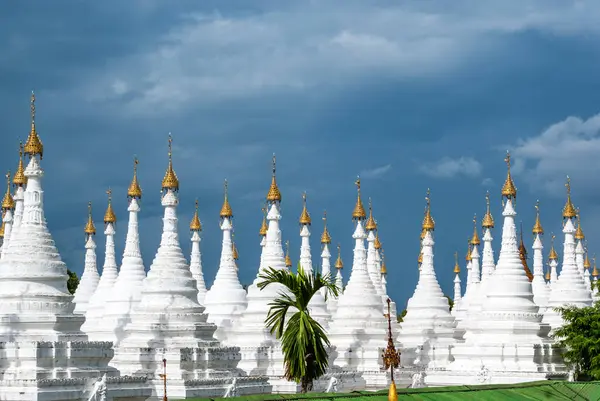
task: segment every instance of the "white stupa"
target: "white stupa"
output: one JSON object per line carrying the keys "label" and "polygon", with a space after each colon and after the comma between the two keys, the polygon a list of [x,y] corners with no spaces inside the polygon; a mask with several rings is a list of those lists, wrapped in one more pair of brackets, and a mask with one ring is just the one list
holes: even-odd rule
{"label": "white stupa", "polygon": [[[331,237],[327,227],[327,215],[325,211],[324,213],[323,220],[324,224],[323,231],[320,240],[322,246],[321,259],[321,273],[324,277],[329,275],[331,282],[335,282],[335,275],[331,268],[331,253],[329,247],[331,243]],[[331,317],[334,311],[332,309],[332,302],[337,301],[336,297],[327,295],[327,291],[324,287],[321,291],[322,296],[325,297],[326,302],[328,311]]]}
{"label": "white stupa", "polygon": [[[135,374],[147,376],[152,384],[155,398],[162,393],[163,381],[159,376],[163,371],[163,359],[167,360],[167,387],[172,398],[185,398],[223,394],[237,373],[235,368],[239,359],[239,350],[235,347],[220,347],[218,341],[212,336],[217,326],[206,323],[207,315],[203,313],[204,307],[197,302],[197,286],[179,244],[177,214],[179,182],[173,168],[171,157],[171,138],[169,135],[169,164],[162,185],[162,204],[164,208],[163,227],[161,242],[147,276],[143,283],[140,300],[131,314],[131,321],[126,328],[126,336],[115,349],[115,356],[111,362],[123,374]],[[264,380],[237,382],[237,393],[250,393],[263,391]]]}
{"label": "white stupa", "polygon": [[0,258],[4,257],[8,248],[12,232],[14,211],[16,204],[14,199],[11,193],[10,185],[11,185],[10,177],[10,172],[6,174],[7,189],[1,204],[3,226],[4,232],[2,247],[0,249]]}
{"label": "white stupa", "polygon": [[464,343],[457,343],[453,350],[454,362],[450,364],[446,372],[428,372],[427,383],[433,385],[489,383],[512,383],[539,380],[546,377],[543,355],[547,358],[551,351],[549,345],[544,343],[544,338],[539,335],[549,330],[541,325],[542,315],[538,313],[538,307],[533,301],[533,294],[530,282],[524,270],[517,245],[514,204],[517,194],[510,172],[510,154],[506,159],[508,167],[507,177],[501,193],[505,199],[501,249],[495,271],[491,279],[495,284],[488,287],[488,292],[476,325],[468,325]]}
{"label": "white stupa", "polygon": [[[422,254],[423,260],[419,272],[419,279],[413,295],[407,302],[407,312],[400,326],[400,332],[398,339],[402,354],[402,365],[408,367],[415,364],[432,367],[443,367],[451,361],[451,347],[454,342],[455,319],[450,313],[448,301],[441,289],[437,280],[433,260],[433,232],[435,228],[435,224],[431,215],[429,190],[426,197],[427,203],[422,229],[425,233],[422,243]],[[415,361],[418,357],[419,361]]]}
{"label": "white stupa", "polygon": [[369,216],[365,223],[365,229],[367,233],[367,267],[369,275],[377,292],[382,298],[382,309],[383,313],[387,313],[387,294],[384,294],[381,279],[380,267],[377,262],[376,257],[375,241],[377,230],[377,224],[373,216],[372,209],[372,202],[370,197],[369,200]]}
{"label": "white stupa", "polygon": [[340,296],[341,297],[343,293],[344,287],[342,273],[343,266],[343,262],[341,258],[341,247],[339,243],[337,246],[338,255],[334,265],[336,272],[333,278],[338,289],[338,297],[330,297],[328,300],[328,307],[333,320],[335,316],[337,311],[338,302]]}
{"label": "white stupa", "polygon": [[257,287],[262,280],[261,275],[267,268],[286,269],[285,261],[281,239],[281,232],[279,224],[281,217],[280,211],[281,193],[276,183],[275,156],[273,156],[273,172],[271,184],[267,197],[269,208],[267,216],[268,228],[264,241],[261,257],[261,264],[254,282],[248,287],[247,296],[248,305],[243,314],[233,327],[228,337],[228,343],[237,345],[241,347],[242,359],[238,367],[248,374],[263,375],[267,374],[271,377],[283,376],[283,366],[279,343],[265,326],[265,320],[270,309],[269,303],[274,299],[279,296],[283,289],[281,285],[272,284],[262,290]]}
{"label": "white stupa", "polygon": [[200,245],[201,239],[200,235],[202,228],[198,214],[198,200],[196,200],[195,207],[195,213],[190,226],[190,230],[192,234],[191,240],[192,244],[190,259],[190,269],[192,276],[196,281],[198,292],[197,302],[201,305],[205,306],[205,298],[207,291],[203,273]]}
{"label": "white stupa", "polygon": [[575,249],[576,245],[574,236],[577,231],[573,223],[573,220],[577,214],[576,210],[571,200],[570,187],[570,181],[567,176],[567,201],[563,209],[563,219],[565,219],[563,230],[564,235],[563,256],[563,261],[561,270],[557,281],[552,283],[550,296],[548,302],[548,308],[544,316],[544,322],[550,325],[553,330],[563,325],[563,320],[559,313],[554,310],[554,308],[567,305],[571,305],[581,307],[591,305],[592,301],[591,295],[585,284],[582,272],[580,272],[575,258],[576,254]]}
{"label": "white stupa", "polygon": [[78,286],[74,294],[73,302],[75,303],[74,313],[79,314],[86,314],[88,304],[90,299],[96,290],[100,279],[97,268],[96,244],[94,238],[96,231],[92,216],[92,205],[89,201],[88,208],[88,220],[84,230],[86,237],[85,249],[86,248],[84,269]]}
{"label": "white stupa", "polygon": [[[300,259],[300,265],[307,275],[314,275],[311,252],[310,241],[309,241],[311,233],[309,228],[311,224],[311,218],[306,205],[306,192],[303,195],[303,209],[300,216],[299,221],[301,228],[300,234],[301,238]],[[329,326],[329,321],[331,320],[331,316],[328,311],[324,296],[320,291],[314,294],[309,303],[309,308],[310,314],[326,331]]]}
{"label": "white stupa", "polygon": [[229,332],[235,321],[240,318],[242,312],[246,309],[247,305],[246,292],[239,281],[238,272],[236,271],[234,251],[237,252],[232,241],[232,237],[233,225],[232,226],[233,213],[228,199],[227,188],[227,181],[225,181],[225,195],[223,205],[220,212],[221,224],[221,229],[223,232],[221,255],[219,267],[213,284],[206,295],[204,304],[206,308],[205,313],[209,314],[207,322],[216,324],[218,328],[215,333],[215,337],[219,340],[227,343]]}
{"label": "white stupa", "polygon": [[363,377],[367,383],[367,388],[372,388],[387,382],[386,376],[380,370],[380,350],[385,347],[386,341],[387,323],[382,312],[381,296],[376,291],[367,270],[366,251],[364,242],[367,237],[363,225],[366,215],[360,196],[360,178],[356,182],[358,190],[358,198],[352,216],[356,223],[356,227],[353,236],[355,243],[352,271],[344,292],[339,298],[336,313],[330,325],[329,338],[331,342],[336,348],[336,353],[333,365],[345,369],[355,369],[363,373]]}
{"label": "white stupa", "polygon": [[596,263],[596,259],[597,258],[593,257],[593,269],[591,274],[592,278],[592,293],[593,301],[597,303],[599,299],[600,301],[600,293],[598,285],[598,278],[600,275],[600,273],[597,268]]}
{"label": "white stupa", "polygon": [[[483,243],[483,247],[481,263],[481,278],[482,288],[486,286],[486,282],[492,275],[495,270],[495,260],[493,248],[493,237],[491,231],[494,227],[494,220],[490,210],[490,200],[489,191],[486,194],[486,212],[482,220],[483,235],[482,239]],[[485,292],[485,289],[481,290]]]}
{"label": "white stupa", "polygon": [[138,222],[138,214],[140,210],[140,201],[142,197],[142,191],[137,178],[137,170],[138,162],[137,157],[134,161],[133,177],[128,189],[127,195],[129,202],[128,210],[129,214],[128,227],[126,235],[125,247],[118,277],[112,289],[106,297],[106,303],[103,315],[102,321],[94,332],[94,338],[105,341],[113,341],[115,346],[126,336],[125,327],[131,321],[130,315],[140,299],[142,284],[146,276],[143,260],[141,255]]}
{"label": "white stupa", "polygon": [[118,271],[115,254],[115,243],[114,239],[115,233],[115,225],[117,220],[112,205],[112,192],[109,188],[108,192],[108,205],[104,217],[104,222],[105,228],[104,233],[106,237],[104,264],[102,270],[102,274],[96,290],[89,300],[85,314],[86,318],[85,322],[82,326],[82,329],[88,336],[92,340],[96,339],[95,333],[100,332],[100,337],[104,330],[102,326],[103,321],[103,317],[107,299],[111,294],[118,277]]}
{"label": "white stupa", "polygon": [[[27,186],[24,195],[24,207],[23,218],[19,227],[13,234],[0,264],[0,340],[3,344],[0,359],[0,400],[78,400],[88,392],[88,382],[99,379],[106,373],[113,377],[117,372],[108,368],[108,363],[113,354],[110,343],[100,342],[89,342],[80,329],[84,316],[72,314],[75,306],[67,289],[67,267],[62,260],[47,226],[44,211],[44,192],[42,188],[43,171],[40,166],[43,153],[43,146],[37,133],[35,123],[35,98],[32,94],[32,127],[24,150],[30,159],[24,174],[27,178]],[[108,399],[138,400],[147,398],[151,393],[144,390],[145,379],[112,377],[108,386],[106,395]]]}
{"label": "white stupa", "polygon": [[575,257],[577,268],[583,279],[585,271],[584,263],[585,249],[583,241],[585,240],[585,236],[581,226],[580,216],[578,208],[577,213],[577,224],[576,231],[574,237],[576,242],[575,251]]}
{"label": "white stupa", "polygon": [[465,258],[465,269],[467,272],[467,276],[466,280],[465,291],[462,297],[459,305],[454,307],[452,313],[456,320],[458,326],[456,334],[457,334],[457,338],[461,338],[464,334],[464,328],[461,323],[464,320],[466,320],[467,316],[468,303],[465,300],[468,293],[472,293],[473,283],[472,263],[471,248],[471,240],[469,237],[467,250]]}
{"label": "white stupa", "polygon": [[591,265],[588,254],[587,247],[586,248],[585,252],[584,267],[584,279],[586,286],[591,293],[592,291],[591,284],[592,282],[590,269]]}
{"label": "white stupa", "polygon": [[472,236],[469,242],[471,247],[470,250],[470,264],[472,284],[470,291],[460,303],[467,305],[462,306],[465,310],[465,315],[459,323],[456,334],[459,339],[461,335],[470,335],[466,331],[463,333],[469,326],[478,321],[478,316],[482,309],[482,306],[485,302],[488,291],[484,286],[480,278],[480,258],[479,247],[481,243],[478,233],[476,215],[473,219],[474,228]]}
{"label": "white stupa", "polygon": [[550,290],[554,284],[558,282],[558,254],[555,249],[554,244],[555,237],[553,234],[551,237],[551,248],[549,254],[548,260],[549,272],[550,278],[548,282]]}
{"label": "white stupa", "polygon": [[544,277],[543,246],[541,237],[544,233],[543,228],[541,224],[539,210],[539,200],[536,206],[536,219],[532,231],[535,238],[532,248],[534,252],[533,255],[533,265],[534,273],[533,271],[532,289],[534,297],[534,301],[540,308],[540,312],[544,313],[546,309],[550,292]]}
{"label": "white stupa", "polygon": [[451,313],[454,317],[456,308],[459,307],[460,303],[462,299],[462,291],[460,275],[460,266],[458,262],[458,252],[455,252],[455,265],[453,271],[455,275],[454,281],[453,279],[454,286],[453,309]]}

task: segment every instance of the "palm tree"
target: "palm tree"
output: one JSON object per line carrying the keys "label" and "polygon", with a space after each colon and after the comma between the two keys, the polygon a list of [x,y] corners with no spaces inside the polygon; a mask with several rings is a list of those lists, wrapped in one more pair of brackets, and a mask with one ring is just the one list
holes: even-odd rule
{"label": "palm tree", "polygon": [[[328,366],[328,360],[327,347],[331,346],[322,326],[310,316],[308,305],[312,297],[322,288],[326,288],[327,296],[338,296],[338,289],[328,275],[323,276],[319,273],[307,274],[299,264],[297,275],[287,270],[268,268],[259,276],[262,280],[257,287],[262,290],[270,284],[277,283],[283,285],[287,290],[269,304],[271,308],[265,321],[267,328],[281,341],[285,367],[285,379],[301,383],[301,387],[303,394],[312,389],[313,380],[324,374]],[[295,312],[286,323],[286,317],[289,311]]]}

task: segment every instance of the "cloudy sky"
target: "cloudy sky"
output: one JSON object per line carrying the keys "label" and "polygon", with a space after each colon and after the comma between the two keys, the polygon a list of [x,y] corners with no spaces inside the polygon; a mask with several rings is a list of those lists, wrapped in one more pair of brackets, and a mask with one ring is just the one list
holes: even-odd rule
{"label": "cloudy sky", "polygon": [[[600,29],[600,3],[593,1],[370,1],[179,1],[174,3],[160,0],[101,1],[32,1],[4,3],[0,19],[0,106],[1,164],[5,170],[16,168],[18,141],[29,133],[29,91],[36,90],[38,130],[45,145],[44,159],[47,221],[68,267],[82,271],[87,200],[93,200],[98,227],[106,204],[106,188],[113,187],[118,223],[117,254],[122,253],[126,226],[126,188],[131,178],[133,155],[140,157],[139,176],[144,192],[140,226],[144,260],[149,267],[159,242],[161,225],[160,184],[167,162],[167,133],[174,133],[174,165],[181,182],[180,230],[184,251],[189,253],[188,226],[197,197],[204,226],[203,263],[208,284],[214,279],[220,253],[219,213],[223,179],[229,179],[243,283],[251,282],[258,267],[261,205],[269,185],[272,152],[277,154],[279,181],[283,195],[283,236],[292,243],[292,257],[297,261],[300,245],[298,219],[305,190],[313,220],[313,260],[318,258],[321,213],[327,208],[332,238],[342,246],[346,278],[350,273],[356,174],[362,177],[364,198],[371,197],[386,255],[391,294],[402,309],[417,282],[418,239],[426,189],[431,188],[433,213],[436,220],[436,270],[444,291],[451,294],[455,249],[463,260],[474,214],[481,216],[485,210],[485,191],[490,190],[494,215],[500,223],[500,188],[505,176],[504,151],[513,151],[515,179],[519,191],[517,209],[530,249],[535,200],[540,200],[547,245],[551,231],[560,234],[565,175],[571,175],[574,201],[580,209],[591,252],[597,252],[600,218],[597,183],[600,147]],[[99,234],[99,265],[103,260],[103,236]],[[495,248],[499,250],[500,229],[497,223]]]}

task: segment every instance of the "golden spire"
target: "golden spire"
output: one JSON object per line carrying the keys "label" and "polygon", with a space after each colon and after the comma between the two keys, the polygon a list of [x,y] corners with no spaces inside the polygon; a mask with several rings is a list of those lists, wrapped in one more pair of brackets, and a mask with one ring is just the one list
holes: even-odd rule
{"label": "golden spire", "polygon": [[327,213],[328,212],[324,211],[323,221],[324,223],[324,227],[323,232],[321,238],[321,244],[330,244],[331,242],[331,238],[327,228]]}
{"label": "golden spire", "polygon": [[455,260],[454,273],[459,274],[460,272],[460,267],[458,261],[458,252],[455,252],[454,257],[455,255]]}
{"label": "golden spire", "polygon": [[422,225],[422,230],[425,231],[433,231],[435,228],[435,223],[431,215],[430,198],[430,191],[431,190],[427,189],[426,198],[425,196],[426,202],[426,206],[424,219]]}
{"label": "golden spire", "polygon": [[2,201],[1,207],[3,211],[9,210],[13,210],[15,207],[15,202],[10,190],[11,180],[11,176],[10,172],[11,171],[7,172],[5,177],[6,177],[7,188],[6,192]]}
{"label": "golden spire", "polygon": [[352,219],[358,221],[364,220],[366,218],[366,214],[362,203],[361,196],[361,184],[360,177],[357,177],[355,184],[357,188],[357,200],[352,215]]}
{"label": "golden spire", "polygon": [[299,221],[300,225],[311,225],[311,219],[310,215],[307,210],[306,201],[306,192],[304,192],[302,196],[303,200],[303,209],[300,216]]}
{"label": "golden spire", "polygon": [[534,235],[542,235],[544,232],[541,223],[540,218],[539,201],[538,199],[535,206],[536,212],[536,218],[534,226],[532,231]]}
{"label": "golden spire", "polygon": [[339,243],[337,246],[338,254],[338,256],[335,263],[334,267],[339,270],[343,268],[343,263],[341,257],[341,247]]}
{"label": "golden spire", "polygon": [[234,239],[235,233],[232,233],[232,255],[234,260],[239,260],[239,254],[236,246],[235,243]]}
{"label": "golden spire", "polygon": [[372,201],[370,197],[369,200],[369,216],[365,225],[365,229],[368,231],[377,230],[377,224],[374,218],[373,219],[372,206]]}
{"label": "golden spire", "polygon": [[478,236],[477,229],[477,224],[476,215],[474,215],[473,221],[474,225],[474,229],[473,234],[471,241],[471,245],[480,245],[480,240]]}
{"label": "golden spire", "polygon": [[23,150],[23,144],[21,141],[19,144],[19,161],[17,169],[13,178],[13,185],[18,186],[24,186],[27,182],[27,178],[24,173]]}
{"label": "golden spire", "polygon": [[526,248],[524,244],[523,236],[523,232],[522,221],[520,223],[520,244],[518,249],[519,251],[519,255],[525,272],[530,282],[533,280],[533,275],[530,270],[528,266],[527,259],[527,252]]}
{"label": "golden spire", "polygon": [[30,103],[31,117],[31,130],[28,137],[24,147],[24,152],[31,157],[34,157],[35,155],[39,155],[41,160],[43,156],[43,145],[38,135],[36,130],[35,119],[35,95],[33,91],[32,91]]}
{"label": "golden spire", "polygon": [[268,227],[266,219],[266,214],[267,212],[265,207],[264,207],[261,209],[263,213],[263,217],[262,224],[260,228],[259,235],[264,236],[266,236],[267,235]]}
{"label": "golden spire", "polygon": [[222,207],[220,213],[220,217],[223,218],[232,218],[233,214],[232,209],[228,200],[228,182],[225,178],[224,185],[224,199]]}
{"label": "golden spire", "polygon": [[570,219],[576,217],[577,212],[572,202],[571,197],[571,193],[570,178],[571,177],[567,176],[565,186],[567,190],[567,200],[565,205],[563,209],[563,219],[568,218]]}
{"label": "golden spire", "polygon": [[585,250],[584,268],[585,269],[589,269],[591,266],[590,261],[588,255],[587,246]]}
{"label": "golden spire", "polygon": [[376,232],[376,234],[374,244],[375,249],[381,249],[382,246],[379,237],[378,232]]}
{"label": "golden spire", "polygon": [[85,226],[84,230],[85,234],[89,235],[93,235],[96,234],[96,230],[95,226],[93,222],[92,213],[92,205],[91,201],[89,202],[88,203],[88,220],[86,225]]}
{"label": "golden spire", "polygon": [[555,235],[552,234],[551,239],[551,248],[549,254],[549,260],[558,260],[558,255],[556,251],[555,250],[554,245]]}
{"label": "golden spire", "polygon": [[578,208],[577,210],[577,217],[576,215],[577,221],[577,226],[575,234],[575,239],[580,240],[584,240],[585,238],[584,232],[583,231],[581,227],[580,218],[580,213]]}
{"label": "golden spire", "polygon": [[286,249],[285,262],[285,266],[289,268],[292,267],[292,261],[289,253],[290,245],[289,246],[289,241],[286,241]]}
{"label": "golden spire", "polygon": [[168,154],[169,162],[167,170],[164,177],[162,181],[162,190],[167,191],[167,190],[178,191],[179,189],[179,182],[176,174],[173,168],[172,161],[172,138],[171,133],[169,133],[168,140],[168,147],[169,149]]}
{"label": "golden spire", "polygon": [[105,224],[112,223],[116,223],[117,219],[112,206],[112,191],[110,188],[105,192],[108,196],[108,205],[106,211],[104,215],[104,222]]}
{"label": "golden spire", "polygon": [[482,227],[485,229],[489,229],[494,228],[494,220],[491,214],[490,209],[490,198],[489,191],[487,191],[486,194],[486,214],[485,214],[483,219],[482,220]]}
{"label": "golden spire", "polygon": [[137,157],[134,157],[134,165],[133,178],[128,188],[127,196],[130,198],[141,199],[142,195],[142,190],[138,182],[137,173],[137,167],[139,163]]}
{"label": "golden spire", "polygon": [[508,150],[506,157],[504,160],[507,165],[507,176],[501,192],[502,196],[508,199],[516,199],[517,190],[512,179],[510,168],[511,168],[510,154]]}
{"label": "golden spire", "polygon": [[550,271],[549,269],[546,270],[545,279],[546,281],[550,281],[551,280],[551,276]]}
{"label": "golden spire", "polygon": [[465,259],[468,263],[469,262],[472,260],[471,251],[471,240],[469,237],[468,242],[468,250]]}
{"label": "golden spire", "polygon": [[592,273],[591,273],[593,277],[598,277],[599,275],[598,268],[597,270],[596,263],[596,256],[594,255],[592,259],[593,261],[593,269]]}
{"label": "golden spire", "polygon": [[281,202],[282,196],[277,184],[276,179],[276,159],[275,154],[273,154],[272,163],[272,179],[270,187],[266,198],[268,202]]}
{"label": "golden spire", "polygon": [[198,214],[198,199],[196,199],[195,202],[195,212],[190,224],[190,231],[193,231],[198,232],[202,230],[201,223]]}
{"label": "golden spire", "polygon": [[387,268],[385,262],[385,255],[382,249],[381,256],[381,261],[380,274],[386,275],[387,273]]}
{"label": "golden spire", "polygon": [[0,238],[4,238],[5,232],[5,222],[2,222],[1,226],[0,224]]}

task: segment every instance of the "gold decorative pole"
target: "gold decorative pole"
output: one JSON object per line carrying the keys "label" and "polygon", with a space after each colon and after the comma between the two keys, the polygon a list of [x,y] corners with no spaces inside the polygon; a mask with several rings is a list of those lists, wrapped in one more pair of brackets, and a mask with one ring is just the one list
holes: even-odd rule
{"label": "gold decorative pole", "polygon": [[388,320],[388,341],[387,346],[382,356],[384,364],[384,368],[386,371],[390,367],[390,372],[391,382],[388,395],[388,401],[397,401],[398,397],[395,383],[394,378],[394,369],[398,368],[400,361],[400,353],[395,347],[393,340],[391,325],[391,312],[390,307],[391,301],[388,297],[387,302],[388,313],[385,315]]}
{"label": "gold decorative pole", "polygon": [[167,361],[164,357],[162,361],[163,363],[163,374],[159,374],[159,377],[163,379],[163,401],[168,401],[167,394],[167,383],[166,364]]}

